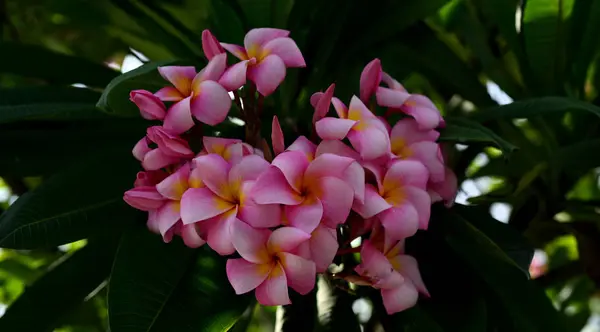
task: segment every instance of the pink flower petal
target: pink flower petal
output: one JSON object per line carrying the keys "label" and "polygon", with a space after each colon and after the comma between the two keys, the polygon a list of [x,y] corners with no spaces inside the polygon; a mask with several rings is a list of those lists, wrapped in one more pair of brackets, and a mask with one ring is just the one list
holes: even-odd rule
{"label": "pink flower petal", "polygon": [[264,282],[267,278],[271,271],[271,264],[255,264],[247,261],[242,258],[237,259],[228,259],[226,265],[227,276],[230,283],[238,295],[246,293],[254,289]]}
{"label": "pink flower petal", "polygon": [[233,44],[221,43],[220,44],[224,49],[228,51],[236,57],[241,60],[249,60],[248,56],[247,55],[246,50],[244,47],[237,45]]}
{"label": "pink flower petal", "polygon": [[403,85],[393,78],[388,74],[384,72],[382,74],[382,81],[390,88],[396,90],[406,91],[406,89],[402,86]]}
{"label": "pink flower petal", "polygon": [[317,133],[321,139],[326,140],[340,140],[344,139],[352,128],[356,123],[356,121],[346,119],[330,118],[323,118],[315,123],[315,126]]}
{"label": "pink flower petal", "polygon": [[156,185],[156,190],[163,196],[172,200],[180,200],[183,194],[188,188],[188,180],[190,173],[190,167],[188,163],[186,163],[178,169],[178,170],[167,177],[162,181]]}
{"label": "pink flower petal", "polygon": [[383,184],[384,191],[389,191],[399,187],[410,186],[425,189],[428,180],[429,174],[428,170],[421,162],[413,160],[397,160],[392,163],[384,177]]}
{"label": "pink flower petal", "polygon": [[404,277],[401,274],[396,271],[392,271],[390,275],[388,277],[378,280],[377,280],[373,283],[373,287],[377,289],[391,289],[399,287],[406,281]]}
{"label": "pink flower petal", "polygon": [[394,140],[401,140],[401,143],[405,145],[409,145],[415,142],[424,141],[436,142],[439,137],[439,132],[435,130],[423,130],[419,129],[419,126],[415,119],[409,118],[405,118],[398,121],[394,126],[391,131],[390,137],[394,146]]}
{"label": "pink flower petal", "polygon": [[234,188],[240,191],[242,182],[252,180],[256,180],[263,172],[269,168],[269,163],[263,158],[257,155],[250,155],[244,157],[236,164],[232,166],[230,171],[228,179],[231,189],[234,190]]}
{"label": "pink flower petal", "polygon": [[248,50],[261,47],[268,42],[277,38],[288,37],[290,32],[286,30],[271,28],[257,28],[249,31],[246,35],[244,39],[244,47]]}
{"label": "pink flower petal", "polygon": [[352,188],[344,181],[334,177],[325,176],[318,181],[319,190],[319,194],[318,196],[323,206],[323,222],[330,227],[335,227],[336,225],[344,223],[348,217],[352,206],[354,195]]}
{"label": "pink flower petal", "polygon": [[354,162],[342,173],[342,180],[343,180],[352,187],[354,194],[354,199],[361,203],[365,202],[364,201],[365,195],[365,172],[362,166],[358,162]]}
{"label": "pink flower petal", "polygon": [[159,149],[155,149],[150,151],[144,155],[144,160],[142,161],[142,165],[145,170],[157,170],[169,165],[175,164],[179,162],[181,158],[167,155]]}
{"label": "pink flower petal", "polygon": [[238,139],[234,139],[217,137],[213,137],[203,136],[203,146],[207,153],[211,154],[212,153],[217,154],[224,158],[227,162],[236,162],[240,160],[244,154],[243,151],[242,141]]}
{"label": "pink flower petal", "polygon": [[240,204],[238,214],[238,218],[256,228],[266,228],[279,226],[281,223],[281,206],[278,204],[256,204],[250,195],[253,184],[254,186],[254,181],[247,181],[242,184],[242,194],[240,198]]}
{"label": "pink flower petal", "polygon": [[313,93],[310,98],[310,103],[313,108],[316,108],[319,102],[324,95],[324,93],[322,92],[315,92],[317,93]]}
{"label": "pink flower petal", "polygon": [[306,64],[301,52],[295,42],[291,38],[285,37],[281,37],[269,41],[262,46],[262,51],[268,54],[273,54],[279,56],[283,61],[286,67],[306,67]]}
{"label": "pink flower petal", "polygon": [[198,248],[206,243],[204,239],[203,240],[198,232],[197,224],[189,224],[181,226],[181,236],[183,240],[185,245],[191,248]]}
{"label": "pink flower petal", "polygon": [[240,220],[235,220],[232,224],[231,229],[232,241],[235,248],[244,259],[250,262],[258,264],[264,264],[270,262],[272,258],[267,250],[267,242],[272,233],[271,231],[262,229],[256,229]]}
{"label": "pink flower petal", "polygon": [[364,103],[368,103],[369,99],[375,92],[381,81],[382,70],[381,63],[380,59],[374,59],[366,65],[361,74],[360,79],[360,98]]}
{"label": "pink flower petal", "polygon": [[134,183],[134,187],[145,186],[154,186],[165,178],[168,174],[166,172],[160,171],[141,171],[136,174],[136,179]]}
{"label": "pink flower petal", "polygon": [[351,130],[347,136],[353,146],[360,154],[363,160],[372,160],[389,154],[391,150],[389,136],[386,132],[376,127],[366,125],[363,130]]}
{"label": "pink flower petal", "polygon": [[231,167],[222,157],[216,154],[209,154],[205,155],[199,156],[194,159],[194,163],[197,169],[199,169],[200,175],[204,184],[213,192],[218,195],[223,199],[233,201],[233,197],[229,185],[228,175]]}
{"label": "pink flower petal", "polygon": [[348,113],[348,119],[359,121],[364,121],[369,120],[376,119],[376,117],[358,97],[353,96],[350,103]]}
{"label": "pink flower petal", "polygon": [[145,155],[152,150],[148,145],[149,143],[147,137],[143,137],[140,141],[137,142],[132,151],[133,156],[138,160],[143,161]]}
{"label": "pink flower petal", "polygon": [[163,205],[166,200],[156,189],[155,186],[141,186],[129,190],[125,192],[123,198],[126,203],[135,208],[141,210],[146,211],[150,211],[155,210],[159,208]]}
{"label": "pink flower petal", "polygon": [[255,294],[259,303],[266,306],[286,305],[291,303],[288,292],[287,279],[284,270],[278,262],[273,268],[265,281],[256,288]]}
{"label": "pink flower petal", "polygon": [[186,97],[186,96],[182,95],[180,91],[177,88],[169,86],[170,87],[165,87],[158,90],[154,95],[160,99],[162,101],[175,101],[173,102],[179,101]]}
{"label": "pink flower petal", "polygon": [[200,84],[204,81],[209,80],[214,81],[218,81],[225,71],[227,64],[227,55],[224,53],[214,56],[208,63],[206,67],[201,70],[198,74],[196,74],[192,82],[192,89],[193,93],[197,95],[200,91]]}
{"label": "pink flower petal", "polygon": [[284,270],[287,280],[288,285],[297,292],[302,295],[309,293],[315,287],[316,271],[315,263],[293,254],[287,253],[279,253],[278,256],[280,260],[280,263]]}
{"label": "pink flower petal", "polygon": [[409,186],[404,188],[404,190],[407,196],[407,199],[415,208],[419,217],[419,229],[426,230],[428,227],[431,211],[431,199],[428,193],[424,190],[416,187]]}
{"label": "pink flower petal", "polygon": [[416,305],[418,298],[418,293],[415,287],[409,282],[405,282],[399,287],[391,289],[382,289],[381,291],[382,299],[388,315],[403,311]]}
{"label": "pink flower petal", "polygon": [[248,61],[242,61],[235,64],[228,68],[223,74],[217,82],[224,87],[228,91],[234,91],[238,89],[243,86],[246,82]]}
{"label": "pink flower petal", "polygon": [[391,275],[393,270],[392,266],[384,254],[375,248],[369,240],[363,240],[360,256],[361,254],[361,263],[356,270],[360,275],[379,280],[384,279]]}
{"label": "pink flower petal", "polygon": [[378,87],[376,91],[377,104],[383,107],[388,107],[396,109],[400,109],[409,98],[411,95],[405,91],[397,90],[393,90],[388,88],[382,87]]}
{"label": "pink flower petal", "polygon": [[342,173],[355,161],[353,159],[333,154],[326,153],[319,156],[313,161],[309,164],[304,175],[304,181],[313,181],[321,177],[326,176],[342,177]]}
{"label": "pink flower petal", "polygon": [[179,137],[167,132],[167,130],[160,126],[152,126],[147,129],[147,137],[158,145],[158,148],[166,154],[177,157],[191,157],[194,155],[192,150],[191,150],[187,141]]}
{"label": "pink flower petal", "polygon": [[158,67],[158,70],[161,76],[175,86],[176,89],[179,90],[182,95],[186,96],[190,94],[191,90],[191,85],[192,81],[196,74],[195,68],[192,66],[167,66],[163,67]]}
{"label": "pink flower petal", "polygon": [[323,154],[328,153],[334,154],[340,156],[351,158],[355,160],[360,160],[360,155],[354,150],[350,147],[339,140],[324,140],[317,146],[316,153],[317,157]]}
{"label": "pink flower petal", "polygon": [[433,142],[427,142],[423,141],[412,144],[409,148],[412,153],[410,158],[418,160],[425,165],[429,172],[431,181],[435,182],[439,182],[443,181],[446,172],[439,145]]}
{"label": "pink flower petal", "polygon": [[414,206],[409,203],[405,203],[399,206],[395,206],[380,213],[378,216],[389,237],[394,240],[400,240],[412,236],[417,232],[419,225],[419,216]]}
{"label": "pink flower petal", "polygon": [[289,184],[281,170],[274,166],[270,166],[256,181],[253,186],[250,195],[257,204],[272,204],[295,205],[302,203],[303,199]]}
{"label": "pink flower petal", "polygon": [[177,201],[169,201],[162,206],[158,211],[156,216],[156,220],[160,233],[164,238],[167,233],[180,219],[180,203]]}
{"label": "pink flower petal", "polygon": [[181,199],[181,218],[184,224],[189,224],[204,220],[206,220],[221,214],[235,207],[235,205],[225,201],[216,195],[208,188],[189,188],[183,195]]}
{"label": "pink flower petal", "polygon": [[266,96],[272,94],[285,78],[286,72],[286,68],[282,59],[276,55],[269,55],[255,65],[250,67],[248,73],[248,78],[256,84],[257,90],[261,95]]}
{"label": "pink flower petal", "polygon": [[280,170],[285,177],[288,183],[295,191],[299,192],[302,190],[302,186],[304,175],[307,170],[309,163],[304,153],[297,151],[287,151],[280,154],[272,161],[272,165]]}
{"label": "pink flower petal", "polygon": [[285,206],[284,209],[285,216],[288,222],[287,225],[297,228],[309,234],[319,225],[323,215],[323,207],[321,202],[316,197],[308,197],[301,204],[297,205]]}
{"label": "pink flower petal", "polygon": [[202,122],[211,126],[214,126],[224,121],[229,111],[232,101],[227,91],[219,83],[212,81],[203,81],[198,86],[198,91],[192,99],[190,104],[191,112],[195,118]]}
{"label": "pink flower petal", "polygon": [[457,188],[458,184],[456,175],[454,173],[450,168],[446,167],[445,172],[444,181],[440,182],[432,182],[429,187],[429,190],[437,194],[441,200],[445,201],[447,206],[451,206],[453,203],[457,194]]}
{"label": "pink flower petal", "polygon": [[334,94],[335,84],[331,84],[325,92],[325,93],[314,94],[311,97],[311,105],[315,101],[313,106],[315,109],[312,122],[315,123],[326,116],[329,110],[331,104],[331,100]]}
{"label": "pink flower petal", "polygon": [[202,180],[202,175],[201,177],[202,170],[197,168],[194,168],[190,173],[188,180],[188,186],[191,188],[200,188],[205,187],[205,186]]}
{"label": "pink flower petal", "polygon": [[399,255],[393,258],[392,264],[396,270],[398,270],[401,274],[409,279],[419,292],[429,297],[430,295],[423,281],[419,270],[417,261],[414,257],[406,255]]}
{"label": "pink flower petal", "polygon": [[272,126],[271,139],[272,141],[273,151],[276,156],[283,152],[285,150],[284,139],[284,135],[279,122],[277,116],[274,116],[272,122]]}
{"label": "pink flower petal", "polygon": [[270,236],[267,243],[267,248],[270,253],[292,252],[297,247],[302,243],[306,241],[310,238],[310,234],[308,234],[296,228],[292,227],[282,227],[273,231]]}
{"label": "pink flower petal", "polygon": [[347,118],[348,116],[348,109],[344,103],[342,101],[335,97],[333,97],[331,101],[337,114],[338,114],[339,118]]}
{"label": "pink flower petal", "polygon": [[208,229],[207,242],[211,249],[223,256],[233,254],[235,250],[232,237],[232,225],[236,222],[237,208],[234,207],[228,211],[202,223],[210,223],[210,228]]}
{"label": "pink flower petal", "polygon": [[312,232],[309,242],[311,257],[310,259],[314,261],[316,265],[316,271],[319,273],[325,272],[332,263],[339,248],[337,240],[337,234],[335,229],[321,225]]}
{"label": "pink flower petal", "polygon": [[414,117],[419,126],[420,130],[436,129],[440,124],[441,116],[439,111],[428,98],[423,96],[417,95],[411,95],[409,99],[405,102],[403,107],[401,108],[403,112]]}
{"label": "pink flower petal", "polygon": [[194,126],[194,119],[192,119],[192,114],[190,108],[190,103],[191,97],[188,97],[172,105],[167,113],[163,126],[167,131],[173,134],[178,135],[187,131]]}
{"label": "pink flower petal", "polygon": [[130,92],[130,100],[135,103],[140,110],[141,115],[144,119],[151,120],[163,120],[166,113],[166,109],[164,105],[161,100],[150,92],[145,90],[134,90]]}
{"label": "pink flower petal", "polygon": [[217,55],[225,52],[214,35],[206,28],[202,33],[202,45],[203,51],[206,57],[210,60]]}
{"label": "pink flower petal", "polygon": [[309,161],[313,160],[315,155],[316,149],[316,145],[309,140],[304,136],[300,136],[286,149],[289,151],[300,151],[304,153]]}
{"label": "pink flower petal", "polygon": [[364,204],[359,204],[361,203],[355,201],[352,209],[364,218],[370,218],[392,207],[383,197],[381,197],[374,186],[370,184],[366,184],[365,197]]}
{"label": "pink flower petal", "polygon": [[148,216],[147,222],[146,224],[148,229],[152,232],[156,234],[160,234],[160,230],[159,229],[157,215],[158,217],[158,211],[156,210],[152,210],[154,211],[149,211]]}

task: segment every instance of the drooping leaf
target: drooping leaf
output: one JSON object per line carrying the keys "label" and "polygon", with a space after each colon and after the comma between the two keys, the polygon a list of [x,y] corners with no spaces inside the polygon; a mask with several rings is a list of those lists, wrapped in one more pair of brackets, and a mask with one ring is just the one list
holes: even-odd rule
{"label": "drooping leaf", "polygon": [[4,123],[27,120],[77,120],[100,119],[108,118],[108,116],[96,108],[94,104],[101,95],[98,93],[87,89],[53,86],[41,86],[37,87],[0,89],[0,123]]}
{"label": "drooping leaf", "polygon": [[565,112],[569,111],[578,112],[588,112],[600,117],[600,107],[594,105],[586,102],[570,98],[562,97],[543,97],[539,98],[517,101],[509,104],[488,109],[477,112],[470,119],[482,122],[493,121],[503,119],[528,118],[554,112]]}
{"label": "drooping leaf", "polygon": [[107,151],[97,152],[93,157],[87,157],[44,182],[36,189],[23,195],[0,216],[0,247],[19,249],[27,249],[51,247],[75,241],[97,233],[109,231],[127,224],[135,215],[135,210],[127,206],[122,199],[123,192],[131,187],[138,165],[129,155],[129,150],[111,149]]}
{"label": "drooping leaf", "polygon": [[[127,331],[128,332],[156,330],[156,324],[159,317],[167,308],[167,303],[173,295],[180,281],[191,263],[193,251],[183,245],[179,239],[165,245],[160,236],[152,233],[141,225],[126,232],[120,241],[112,270],[108,291],[108,304],[110,328],[113,332]],[[185,323],[193,316],[186,317]],[[197,315],[205,314],[198,311]]]}
{"label": "drooping leaf", "polygon": [[0,45],[0,72],[9,73],[42,80],[50,84],[72,84],[79,83],[96,87],[104,87],[108,82],[119,74],[119,73],[105,66],[90,61],[83,58],[57,53],[47,49],[37,46],[11,42],[2,42]]}
{"label": "drooping leaf", "polygon": [[0,320],[0,330],[5,331],[52,331],[59,322],[60,317],[72,310],[79,304],[108,277],[113,260],[116,246],[116,239],[92,239],[85,247],[60,259],[58,263],[51,266],[46,273],[32,284],[7,310]]}
{"label": "drooping leaf", "polygon": [[489,129],[473,121],[469,121],[468,119],[454,117],[452,118],[446,118],[446,127],[440,130],[440,136],[439,140],[445,142],[451,142],[467,144],[471,142],[484,143],[490,144],[495,146],[502,150],[505,153],[510,153],[516,149],[516,147],[499,136]]}

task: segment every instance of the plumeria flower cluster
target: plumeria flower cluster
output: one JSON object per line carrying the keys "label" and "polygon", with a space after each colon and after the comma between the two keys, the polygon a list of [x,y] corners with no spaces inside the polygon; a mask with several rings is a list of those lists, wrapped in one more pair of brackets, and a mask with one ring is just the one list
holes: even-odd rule
{"label": "plumeria flower cluster", "polygon": [[[273,93],[285,78],[287,68],[305,67],[303,56],[287,30],[262,28],[249,31],[242,46],[221,43],[207,30],[202,35],[203,50],[210,62],[198,72],[194,67],[161,67],[157,70],[169,85],[157,91],[134,90],[130,96],[145,119],[161,121],[159,125],[149,127],[146,135],[134,147],[133,154],[141,163],[144,171],[139,172],[133,188],[124,194],[124,200],[133,207],[148,212],[147,227],[168,242],[175,236],[180,236],[188,247],[196,248],[206,244],[217,253],[227,257],[226,272],[231,285],[238,294],[254,291],[257,300],[264,305],[284,305],[290,303],[288,288],[305,295],[314,288],[317,273],[380,290],[388,314],[398,312],[414,305],[420,293],[429,296],[419,272],[417,261],[403,252],[405,239],[428,227],[432,202],[444,201],[450,205],[456,192],[456,177],[445,165],[437,140],[439,134],[435,129],[445,124],[436,107],[427,97],[407,92],[402,85],[383,71],[379,60],[375,59],[365,67],[360,79],[360,94],[351,98],[348,105],[334,96],[335,85],[312,96],[314,135],[309,139],[300,135],[287,148],[277,116],[272,120],[271,149],[260,138],[261,99]],[[226,120],[232,104],[232,93],[247,125],[245,140],[198,135],[198,128],[214,127]],[[361,261],[342,273],[333,273],[331,268],[337,256],[360,251]],[[404,116],[392,126],[386,118],[399,112]],[[227,65],[227,51],[242,61]],[[361,247],[350,248],[349,243],[356,238],[363,238]],[[376,116],[375,107],[385,110],[385,117]],[[201,142],[200,152],[190,148]],[[244,91],[243,105],[238,96]]]}

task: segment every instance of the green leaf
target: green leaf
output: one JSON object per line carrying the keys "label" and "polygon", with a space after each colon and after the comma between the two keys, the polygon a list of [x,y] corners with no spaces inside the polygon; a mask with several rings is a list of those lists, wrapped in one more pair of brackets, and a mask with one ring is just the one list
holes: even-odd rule
{"label": "green leaf", "polygon": [[23,195],[0,216],[0,247],[19,249],[29,249],[55,246],[75,241],[96,233],[109,231],[124,225],[135,216],[135,210],[126,205],[122,199],[123,192],[131,187],[138,165],[129,154],[129,150],[112,149],[106,152],[96,151],[95,155],[75,164],[44,182],[34,190]]}
{"label": "green leaf", "polygon": [[83,58],[57,53],[41,47],[19,43],[3,42],[0,45],[0,72],[14,74],[43,80],[50,84],[70,84],[79,83],[97,87],[104,87],[108,82],[119,74],[119,73],[107,67],[90,61]]}
{"label": "green leaf", "polygon": [[108,113],[125,116],[134,117],[139,116],[139,110],[136,105],[129,100],[129,95],[132,90],[140,89],[144,89],[154,93],[161,88],[169,85],[169,83],[161,77],[157,69],[160,66],[167,66],[176,64],[172,61],[162,61],[160,62],[151,62],[117,77],[110,82],[103,92],[96,106]]}
{"label": "green leaf", "polygon": [[357,332],[361,331],[359,322],[357,317],[352,310],[352,304],[355,298],[343,290],[338,287],[331,281],[322,276],[318,276],[318,308],[319,316],[318,318],[320,325],[316,330],[320,332],[333,332],[338,331],[353,332]]}
{"label": "green leaf", "polygon": [[213,32],[219,39],[228,43],[242,43],[246,30],[244,27],[244,15],[242,10],[237,1],[215,0],[210,0],[211,8],[211,13],[210,18],[214,27],[214,31]]}
{"label": "green leaf", "polygon": [[515,327],[515,331],[565,331],[564,322],[554,308],[542,289],[537,287],[503,251],[497,244],[458,214],[448,211],[441,211],[440,215],[444,214],[435,227],[439,227],[444,236],[445,240],[454,251],[486,282],[503,304],[504,308],[512,317]]}
{"label": "green leaf", "polygon": [[513,103],[480,111],[474,114],[469,118],[481,122],[494,121],[504,119],[527,118],[543,115],[553,112],[581,111],[588,112],[600,117],[600,107],[594,105],[583,101],[564,97],[543,97],[513,102]]}
{"label": "green leaf", "polygon": [[278,2],[282,2],[286,0],[237,0],[244,14],[248,21],[249,27],[272,27],[272,22],[273,6]]}
{"label": "green leaf", "polygon": [[183,279],[165,306],[154,327],[151,331],[164,332],[174,331],[183,332],[217,332],[226,331],[230,329],[251,304],[255,303],[253,292],[241,295],[236,295],[226,276],[225,259],[206,246],[199,250],[199,254],[194,264]]}
{"label": "green leaf", "polygon": [[52,86],[39,86],[41,87],[11,88],[0,89],[0,123],[4,123],[25,120],[74,120],[103,119],[108,117],[94,106],[94,104],[101,94],[87,89]]}
{"label": "green leaf", "polygon": [[469,142],[485,143],[496,146],[506,154],[513,152],[518,147],[516,147],[499,136],[489,129],[473,121],[464,118],[452,117],[446,117],[446,127],[441,129],[440,130],[440,136],[439,140],[445,142],[451,142],[468,144]]}
{"label": "green leaf", "polygon": [[539,94],[561,94],[563,90],[563,83],[565,60],[566,55],[564,45],[566,30],[564,19],[570,15],[573,0],[527,0],[523,12],[523,24],[522,28],[528,61],[537,84],[531,88]]}
{"label": "green leaf", "polygon": [[47,272],[32,285],[28,287],[25,291],[7,310],[0,320],[0,331],[52,331],[59,323],[59,318],[74,309],[108,277],[113,260],[115,249],[114,241],[109,239],[96,239],[90,241],[85,247],[72,254],[62,257],[57,264],[51,265]]}
{"label": "green leaf", "polygon": [[[125,331],[129,332],[142,331],[152,331],[160,315],[166,309],[166,304],[173,295],[178,284],[191,263],[193,251],[178,240],[165,245],[160,236],[152,233],[141,225],[126,232],[120,241],[112,270],[108,293],[108,304],[110,328],[113,332]],[[194,316],[188,316],[185,321],[191,320]]]}
{"label": "green leaf", "polygon": [[580,96],[584,96],[584,91],[585,83],[590,65],[596,55],[598,48],[597,37],[600,33],[600,3],[592,0],[577,0],[574,5],[572,14],[569,20],[569,28],[567,52],[567,64],[570,64],[571,76],[571,80],[575,87],[579,90]]}

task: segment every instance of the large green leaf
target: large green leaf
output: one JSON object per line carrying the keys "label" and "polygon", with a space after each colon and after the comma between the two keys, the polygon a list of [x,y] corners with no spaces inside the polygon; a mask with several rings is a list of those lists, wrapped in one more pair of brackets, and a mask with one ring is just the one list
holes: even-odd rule
{"label": "large green leaf", "polygon": [[80,83],[96,87],[104,87],[108,82],[119,74],[119,73],[109,68],[82,58],[58,53],[36,46],[19,43],[3,42],[0,45],[0,72],[14,74],[39,79],[51,84],[69,84]]}
{"label": "large green leaf", "polygon": [[134,103],[129,100],[129,95],[132,90],[143,89],[154,92],[170,84],[160,76],[157,67],[162,66],[167,66],[175,64],[173,61],[163,61],[161,62],[154,62],[145,64],[142,66],[117,77],[110,82],[103,92],[96,106],[109,113],[126,116],[139,116],[139,110]]}
{"label": "large green leaf", "polygon": [[92,239],[85,247],[71,254],[61,258],[57,263],[52,265],[45,274],[29,287],[25,291],[8,309],[0,320],[0,331],[51,331],[55,329],[61,317],[75,308],[108,277],[116,248],[115,239]]}
{"label": "large green leaf", "polygon": [[489,286],[501,301],[505,309],[511,317],[515,326],[515,331],[565,331],[564,322],[542,290],[524,274],[514,262],[501,248],[482,232],[457,213],[446,211],[440,211],[440,218],[437,224],[444,236],[445,240],[449,245]]}
{"label": "large green leaf", "polygon": [[50,247],[75,241],[96,233],[109,231],[113,228],[123,227],[135,214],[135,210],[127,206],[122,199],[123,192],[131,187],[138,165],[129,154],[129,150],[112,149],[107,151],[97,151],[95,155],[75,164],[44,182],[36,189],[23,195],[0,216],[0,247],[23,249]]}
{"label": "large green leaf", "polygon": [[152,233],[141,225],[124,234],[119,245],[112,270],[108,293],[109,319],[111,331],[116,332],[125,331],[129,332],[142,331],[149,331],[153,329],[160,314],[165,310],[167,302],[173,294],[178,284],[192,261],[192,250],[184,246],[182,242],[178,240],[168,244],[163,243],[161,237]]}
{"label": "large green leaf", "polygon": [[592,0],[577,0],[574,5],[572,14],[569,21],[569,28],[567,52],[567,62],[570,66],[571,74],[571,81],[582,97],[584,91],[585,83],[590,65],[596,55],[598,48],[597,38],[600,33],[600,3]]}
{"label": "large green leaf", "polygon": [[600,107],[594,105],[586,102],[570,98],[562,97],[543,97],[539,98],[517,101],[510,104],[492,108],[477,112],[470,117],[471,119],[483,122],[492,121],[503,119],[528,118],[554,112],[580,111],[588,112],[600,117]]}
{"label": "large green leaf", "polygon": [[4,123],[25,120],[73,120],[100,119],[109,117],[96,108],[94,104],[101,95],[98,93],[87,89],[52,86],[41,86],[37,87],[0,89],[0,123]]}
{"label": "large green leaf", "polygon": [[446,127],[441,129],[440,130],[440,136],[439,140],[445,142],[451,142],[468,144],[472,142],[481,143],[485,143],[493,145],[499,148],[505,153],[510,153],[516,149],[516,147],[499,136],[489,129],[473,121],[463,118],[454,117],[452,118],[446,118]]}

